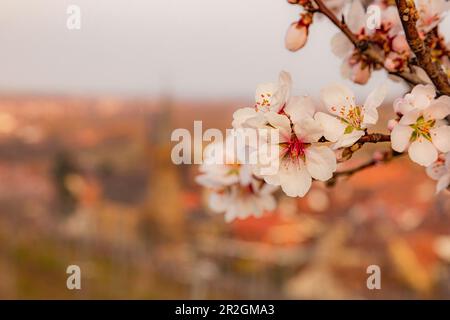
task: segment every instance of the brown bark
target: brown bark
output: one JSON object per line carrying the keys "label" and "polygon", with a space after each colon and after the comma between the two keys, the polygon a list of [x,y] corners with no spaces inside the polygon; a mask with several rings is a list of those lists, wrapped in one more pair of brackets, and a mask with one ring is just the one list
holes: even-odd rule
{"label": "brown bark", "polygon": [[418,65],[426,72],[440,94],[450,95],[450,86],[448,78],[441,66],[439,61],[432,61],[432,59],[429,47],[425,45],[424,41],[422,40],[416,27],[416,23],[418,18],[418,13],[413,0],[395,0],[408,44],[416,56]]}

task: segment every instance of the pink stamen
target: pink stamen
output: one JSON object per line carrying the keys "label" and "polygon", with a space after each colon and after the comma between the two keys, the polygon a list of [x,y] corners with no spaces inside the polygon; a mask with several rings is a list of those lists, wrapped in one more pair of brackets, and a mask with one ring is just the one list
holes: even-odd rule
{"label": "pink stamen", "polygon": [[305,155],[305,150],[307,145],[297,138],[297,136],[293,135],[290,140],[288,144],[288,149],[287,154],[288,152],[292,159],[293,158],[304,157]]}

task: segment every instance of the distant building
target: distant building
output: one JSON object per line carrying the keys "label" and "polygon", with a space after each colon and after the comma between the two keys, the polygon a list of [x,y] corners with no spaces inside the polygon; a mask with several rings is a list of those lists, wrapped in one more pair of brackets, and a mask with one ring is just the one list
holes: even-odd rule
{"label": "distant building", "polygon": [[164,241],[171,240],[182,240],[185,216],[181,201],[181,183],[178,168],[171,162],[171,140],[170,142],[171,130],[172,104],[170,99],[167,97],[162,100],[160,111],[149,119],[146,119],[148,143],[147,150],[147,157],[149,160],[149,177],[148,200],[145,206],[146,215],[145,220],[145,234],[151,239],[156,239]]}

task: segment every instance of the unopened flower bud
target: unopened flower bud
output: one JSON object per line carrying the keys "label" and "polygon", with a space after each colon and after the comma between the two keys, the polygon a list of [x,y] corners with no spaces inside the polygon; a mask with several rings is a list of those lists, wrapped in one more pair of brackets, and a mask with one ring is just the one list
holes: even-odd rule
{"label": "unopened flower bud", "polygon": [[403,62],[403,60],[401,56],[396,52],[390,52],[386,57],[384,64],[384,66],[387,70],[392,72],[397,71],[398,71],[402,68]]}
{"label": "unopened flower bud", "polygon": [[311,20],[307,20],[302,18],[299,22],[295,22],[291,24],[287,31],[285,39],[285,45],[287,49],[293,52],[297,51],[303,47],[307,43],[308,31]]}
{"label": "unopened flower bud", "polygon": [[409,50],[409,46],[407,41],[404,35],[397,35],[392,41],[392,49],[397,52],[400,53],[406,52]]}
{"label": "unopened flower bud", "polygon": [[367,83],[369,79],[371,74],[370,67],[368,66],[363,66],[362,63],[358,63],[352,67],[352,81],[358,84],[365,84]]}
{"label": "unopened flower bud", "polygon": [[398,121],[393,119],[392,119],[388,121],[387,126],[389,131],[392,131],[394,127],[398,124]]}
{"label": "unopened flower bud", "polygon": [[373,153],[373,160],[377,162],[383,161],[385,157],[385,156],[384,152],[382,152],[378,150]]}

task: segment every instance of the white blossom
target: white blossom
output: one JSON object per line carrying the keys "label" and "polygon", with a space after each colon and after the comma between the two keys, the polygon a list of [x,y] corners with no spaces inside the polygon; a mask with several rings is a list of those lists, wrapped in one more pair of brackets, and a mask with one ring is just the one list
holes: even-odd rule
{"label": "white blossom", "polygon": [[[260,216],[266,211],[271,211],[275,209],[276,203],[273,193],[277,188],[266,184],[252,175],[252,170],[250,165],[242,163],[238,160],[233,163],[229,161],[231,152],[225,152],[224,159],[224,163],[215,163],[215,153],[206,151],[205,154],[211,158],[205,159],[199,170],[201,174],[196,179],[197,183],[209,189],[209,205],[212,211],[225,214],[225,220],[228,222],[238,218],[243,219],[253,215]],[[224,150],[231,145],[225,143],[224,145],[217,143],[210,144],[208,148],[216,150]],[[235,152],[239,155],[239,151]]]}
{"label": "white blossom", "polygon": [[[365,84],[368,80],[370,78],[371,70],[370,66],[365,64],[364,61],[355,58],[353,54],[355,49],[351,41],[341,31],[333,36],[331,43],[332,52],[338,57],[343,59],[343,62],[341,66],[341,73],[343,77],[351,80],[356,83]],[[359,0],[353,1],[345,19],[349,28],[356,37],[364,35],[369,31],[365,28],[366,20],[365,12],[364,8]]]}
{"label": "white blossom", "polygon": [[247,107],[238,109],[233,115],[233,119],[232,126],[235,128],[247,127],[251,126],[256,127],[263,125],[264,119],[263,114],[267,112],[279,112],[285,105],[289,98],[292,84],[291,75],[283,70],[280,74],[278,83],[266,83],[258,85],[255,94],[255,104],[253,108]]}
{"label": "white blossom", "polygon": [[440,23],[446,15],[446,11],[450,9],[450,3],[445,0],[416,0],[417,8],[419,15],[419,19],[417,23],[419,30],[426,33],[430,31]]}
{"label": "white blossom", "polygon": [[435,88],[431,85],[418,85],[413,88],[412,93],[406,94],[404,98],[398,99],[394,102],[394,109],[400,118],[397,124],[394,124],[391,135],[391,142],[393,150],[400,152],[407,150],[411,160],[423,166],[428,166],[437,160],[439,151],[445,153],[450,151],[450,128],[444,117],[450,114],[450,97],[444,96],[435,99]]}
{"label": "white blossom", "polygon": [[321,112],[316,113],[315,117],[322,125],[324,132],[324,137],[329,141],[335,142],[333,149],[350,146],[365,134],[365,129],[377,123],[378,119],[378,113],[377,109],[383,101],[387,91],[386,87],[383,85],[371,92],[362,106],[356,104],[355,97],[352,91],[343,85],[337,84],[324,88],[321,92],[321,97],[327,109],[332,115]]}
{"label": "white blossom", "polygon": [[271,174],[263,174],[260,167],[255,166],[255,174],[262,177],[266,183],[277,186],[281,186],[282,190],[289,196],[294,197],[303,197],[311,187],[312,179],[323,181],[330,179],[337,167],[335,153],[327,146],[319,145],[318,141],[323,135],[323,131],[320,123],[313,118],[315,112],[313,103],[309,97],[296,97],[288,103],[282,115],[274,112],[269,112],[265,114],[269,126],[279,130],[279,140],[276,147],[277,153],[271,158],[279,164],[278,170]]}
{"label": "white blossom", "polygon": [[450,186],[450,152],[445,155],[442,154],[440,158],[434,163],[426,168],[426,172],[429,177],[437,181],[436,190],[437,193],[442,191]]}

